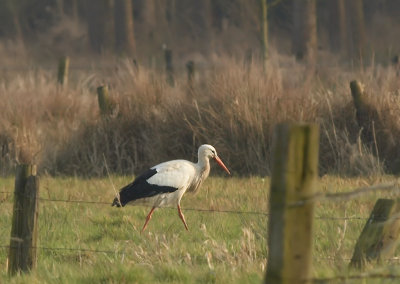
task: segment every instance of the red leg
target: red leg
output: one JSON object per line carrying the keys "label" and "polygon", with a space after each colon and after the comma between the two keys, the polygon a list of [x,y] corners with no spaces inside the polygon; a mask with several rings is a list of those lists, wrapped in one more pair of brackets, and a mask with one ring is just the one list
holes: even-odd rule
{"label": "red leg", "polygon": [[183,223],[187,231],[188,231],[188,227],[185,220],[184,216],[182,212],[179,203],[177,207],[178,208],[178,212],[179,216]]}
{"label": "red leg", "polygon": [[148,223],[151,218],[152,215],[156,207],[153,207],[147,216],[146,219],[145,223],[141,231],[143,234],[143,232],[147,226]]}

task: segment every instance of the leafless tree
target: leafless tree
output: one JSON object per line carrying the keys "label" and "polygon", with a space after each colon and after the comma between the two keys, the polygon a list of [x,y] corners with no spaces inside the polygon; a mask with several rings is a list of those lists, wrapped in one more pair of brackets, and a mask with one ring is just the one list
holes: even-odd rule
{"label": "leafless tree", "polygon": [[292,40],[293,44],[293,51],[295,55],[298,60],[303,60],[307,62],[312,65],[314,64],[316,59],[317,39],[317,32],[316,9],[316,0],[295,0],[293,3],[293,36]]}
{"label": "leafless tree", "polygon": [[115,16],[114,14],[115,24],[115,42],[116,50],[121,53],[132,55],[136,53],[135,39],[134,34],[133,8],[132,0],[115,0],[114,4],[114,8]]}
{"label": "leafless tree", "polygon": [[342,54],[346,52],[347,37],[346,22],[346,13],[345,0],[328,0],[329,18],[329,23],[328,28],[330,44],[331,50],[335,52],[342,53]]}

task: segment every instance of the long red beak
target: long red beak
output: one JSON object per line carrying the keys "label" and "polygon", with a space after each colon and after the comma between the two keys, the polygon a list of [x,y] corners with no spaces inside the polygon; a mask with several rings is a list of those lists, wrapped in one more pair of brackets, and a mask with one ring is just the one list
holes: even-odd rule
{"label": "long red beak", "polygon": [[223,162],[222,161],[218,156],[215,156],[214,159],[218,164],[220,166],[229,174],[230,174],[230,172]]}

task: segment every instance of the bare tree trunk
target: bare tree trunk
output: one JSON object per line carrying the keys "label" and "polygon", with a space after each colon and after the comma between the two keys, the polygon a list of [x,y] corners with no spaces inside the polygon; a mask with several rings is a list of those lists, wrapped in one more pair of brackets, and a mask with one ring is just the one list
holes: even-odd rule
{"label": "bare tree trunk", "polygon": [[143,21],[145,25],[147,28],[147,32],[149,36],[150,38],[154,32],[155,27],[156,23],[155,16],[155,5],[154,0],[145,0],[143,4]]}
{"label": "bare tree trunk", "polygon": [[156,52],[159,47],[157,49],[156,38],[156,19],[155,0],[147,0],[143,2],[143,10],[142,15],[143,29],[142,33],[145,35],[144,38],[149,47],[146,49],[147,53],[145,54],[149,56],[149,64],[151,67],[155,67],[155,56]]}
{"label": "bare tree trunk", "polygon": [[347,34],[346,27],[345,0],[328,0],[329,18],[329,25],[328,27],[330,39],[330,47],[333,52],[338,52],[342,54],[346,52],[346,43]]}
{"label": "bare tree trunk", "polygon": [[106,41],[105,32],[106,15],[108,0],[86,0],[86,9],[88,29],[90,47],[95,51],[100,53],[104,49],[105,41]]}
{"label": "bare tree trunk", "polygon": [[216,29],[217,34],[218,33],[222,31],[223,31],[223,23],[225,16],[224,10],[225,6],[221,3],[218,1],[212,1],[213,20],[213,25]]}
{"label": "bare tree trunk", "polygon": [[298,60],[303,60],[311,65],[315,64],[317,48],[317,34],[316,27],[317,29],[316,14],[316,4],[315,0],[295,0],[293,3],[293,50],[295,55]]}
{"label": "bare tree trunk", "polygon": [[115,25],[115,42],[116,50],[119,52],[130,55],[134,55],[136,53],[134,33],[133,9],[132,0],[115,0],[114,7],[115,15],[114,13]]}
{"label": "bare tree trunk", "polygon": [[186,3],[182,8],[181,12],[186,11],[187,18],[190,19],[191,24],[187,26],[190,32],[189,35],[192,40],[192,43],[196,45],[198,49],[204,48],[204,51],[209,52],[213,50],[212,10],[211,0],[203,0],[199,1],[194,1],[193,3],[188,1]]}
{"label": "bare tree trunk", "polygon": [[261,8],[261,48],[263,64],[263,69],[265,75],[266,73],[267,68],[268,48],[268,32],[267,11],[267,0],[260,0]]}
{"label": "bare tree trunk", "polygon": [[78,20],[78,5],[77,1],[79,0],[64,0],[63,3],[63,10],[65,14],[67,14],[73,18],[73,19]]}
{"label": "bare tree trunk", "polygon": [[71,13],[74,19],[77,20],[79,19],[78,10],[78,5],[77,1],[79,0],[70,0],[72,1],[71,5],[72,13]]}
{"label": "bare tree trunk", "polygon": [[171,23],[171,22],[175,21],[176,13],[176,0],[170,0],[165,4],[167,4],[166,15],[167,21]]}
{"label": "bare tree trunk", "polygon": [[357,60],[362,58],[365,52],[366,36],[363,5],[363,0],[352,0],[350,1],[346,1],[348,10],[349,11],[348,16],[348,23],[350,28],[349,37],[350,37],[349,44],[349,55],[353,57],[353,58]]}
{"label": "bare tree trunk", "polygon": [[64,14],[64,4],[65,4],[63,0],[56,0],[57,8],[57,10],[58,16],[62,17]]}
{"label": "bare tree trunk", "polygon": [[114,17],[115,15],[114,11],[115,1],[113,0],[104,0],[106,1],[105,6],[104,19],[105,17],[104,30],[104,42],[103,46],[105,50],[112,51],[116,50],[115,49],[115,21]]}
{"label": "bare tree trunk", "polygon": [[23,34],[20,19],[20,8],[17,3],[12,3],[11,9],[13,22],[15,34],[15,39],[17,44],[22,52],[23,53],[25,53],[24,37]]}
{"label": "bare tree trunk", "polygon": [[212,4],[212,0],[204,0],[203,8],[204,20],[205,35],[204,36],[204,42],[206,42],[206,49],[208,46],[208,52],[210,52],[214,50],[215,45],[214,40],[213,21]]}

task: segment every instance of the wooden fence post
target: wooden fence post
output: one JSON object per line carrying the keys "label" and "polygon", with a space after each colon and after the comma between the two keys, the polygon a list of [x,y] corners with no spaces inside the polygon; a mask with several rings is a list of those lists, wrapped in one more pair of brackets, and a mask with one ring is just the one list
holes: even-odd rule
{"label": "wooden fence post", "polygon": [[385,260],[392,257],[397,246],[400,233],[400,204],[398,200],[386,199],[379,199],[376,203],[360,235],[355,247],[352,259],[351,258],[350,267],[362,270],[368,262]]}
{"label": "wooden fence post", "polygon": [[170,86],[174,86],[175,84],[174,79],[173,68],[172,57],[172,53],[171,49],[170,49],[165,46],[164,49],[164,53],[166,68],[167,77],[167,81]]}
{"label": "wooden fence post", "polygon": [[189,90],[193,90],[193,86],[195,73],[195,65],[193,61],[191,60],[186,63],[187,75],[188,84]]}
{"label": "wooden fence post", "polygon": [[57,79],[59,84],[63,86],[66,86],[68,82],[68,77],[69,63],[70,61],[68,56],[63,56],[59,61],[58,70],[58,74]]}
{"label": "wooden fence post", "polygon": [[8,262],[8,272],[11,276],[21,271],[26,272],[35,268],[37,260],[36,248],[37,244],[37,227],[39,179],[36,175],[36,165],[19,165],[16,170],[14,200],[11,235]]}
{"label": "wooden fence post", "polygon": [[318,172],[319,127],[314,124],[281,124],[276,127],[275,132],[273,151],[270,199],[270,214],[268,228],[268,258],[266,278],[265,283],[310,283],[312,269],[312,240],[314,203],[310,201],[304,201],[314,196],[314,185]]}
{"label": "wooden fence post", "polygon": [[[384,154],[391,147],[390,143],[386,143],[392,138],[387,135],[382,129],[384,129],[384,125],[382,122],[381,117],[376,108],[373,104],[369,102],[367,98],[363,87],[360,82],[355,80],[350,82],[350,87],[354,105],[356,112],[356,119],[360,129],[361,136],[363,143],[372,148],[373,154],[379,159],[379,154]],[[392,159],[392,157],[384,157],[388,161]],[[382,152],[379,150],[383,150]]]}
{"label": "wooden fence post", "polygon": [[356,81],[358,80],[354,80],[350,82],[351,95],[352,95],[354,106],[357,112],[365,112],[365,110],[364,109],[366,104],[365,99],[364,89],[360,82]]}
{"label": "wooden fence post", "polygon": [[100,114],[103,116],[108,115],[112,113],[113,107],[109,97],[108,87],[106,86],[99,86],[97,89],[98,98],[98,102],[100,110]]}

